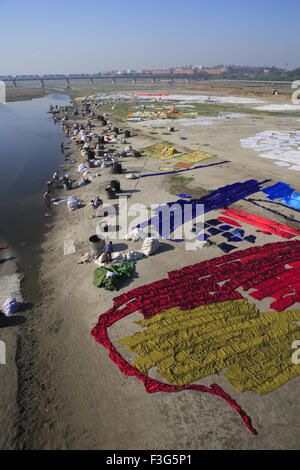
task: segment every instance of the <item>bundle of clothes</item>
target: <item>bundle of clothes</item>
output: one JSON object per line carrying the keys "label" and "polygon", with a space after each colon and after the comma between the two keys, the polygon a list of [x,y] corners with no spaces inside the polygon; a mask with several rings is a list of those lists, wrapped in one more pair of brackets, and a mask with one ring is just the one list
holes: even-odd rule
{"label": "bundle of clothes", "polygon": [[102,287],[106,290],[112,291],[117,290],[121,287],[123,281],[127,279],[132,277],[135,269],[135,261],[123,261],[117,266],[112,265],[108,266],[103,266],[96,269],[95,268],[93,282],[96,287]]}
{"label": "bundle of clothes", "polygon": [[70,211],[72,211],[78,209],[79,205],[79,202],[76,196],[69,196],[67,200],[67,204]]}

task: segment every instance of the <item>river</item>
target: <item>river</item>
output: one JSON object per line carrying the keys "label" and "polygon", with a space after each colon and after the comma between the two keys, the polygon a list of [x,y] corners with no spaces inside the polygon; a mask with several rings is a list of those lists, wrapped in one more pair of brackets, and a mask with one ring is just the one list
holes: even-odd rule
{"label": "river", "polygon": [[44,97],[27,101],[0,104],[0,240],[7,241],[17,257],[20,270],[25,274],[26,284],[32,290],[36,284],[40,247],[43,238],[47,232],[46,223],[51,221],[44,216],[46,208],[43,194],[46,190],[45,182],[51,178],[53,173],[63,161],[60,145],[65,138],[61,125],[54,125],[51,116],[48,112],[51,104],[62,106],[69,105],[70,101],[68,95],[58,94],[51,94]]}

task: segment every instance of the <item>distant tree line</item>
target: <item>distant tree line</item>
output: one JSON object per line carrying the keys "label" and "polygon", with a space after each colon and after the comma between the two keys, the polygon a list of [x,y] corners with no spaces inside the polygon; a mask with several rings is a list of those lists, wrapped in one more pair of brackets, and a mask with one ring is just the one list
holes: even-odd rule
{"label": "distant tree line", "polygon": [[239,66],[229,66],[227,71],[215,76],[216,78],[227,79],[254,80],[275,81],[291,81],[300,80],[300,67],[293,70],[282,69],[275,67],[261,67]]}

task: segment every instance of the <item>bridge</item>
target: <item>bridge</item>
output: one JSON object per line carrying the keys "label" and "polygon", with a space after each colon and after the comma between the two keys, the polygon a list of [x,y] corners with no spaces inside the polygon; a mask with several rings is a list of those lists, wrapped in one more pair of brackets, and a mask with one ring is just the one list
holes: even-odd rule
{"label": "bridge", "polygon": [[207,76],[200,72],[192,74],[184,73],[159,73],[155,74],[144,72],[146,73],[133,73],[118,74],[120,73],[95,74],[72,74],[68,75],[60,74],[34,75],[20,75],[14,76],[6,75],[0,76],[0,81],[8,82],[12,83],[14,87],[17,87],[17,82],[32,81],[39,81],[42,88],[45,88],[45,81],[64,81],[67,88],[71,88],[71,80],[88,80],[90,84],[93,84],[95,80],[111,79],[112,83],[116,83],[117,79],[126,79],[130,81],[134,84],[139,80],[151,80],[152,84],[159,80],[163,79],[172,83],[176,80],[184,80],[188,85],[192,82],[199,82],[212,86],[217,86],[234,87],[239,86],[254,87],[271,86],[277,88],[291,88],[292,82],[290,81],[278,81],[268,80],[264,81],[254,80],[237,80],[212,78],[211,76]]}

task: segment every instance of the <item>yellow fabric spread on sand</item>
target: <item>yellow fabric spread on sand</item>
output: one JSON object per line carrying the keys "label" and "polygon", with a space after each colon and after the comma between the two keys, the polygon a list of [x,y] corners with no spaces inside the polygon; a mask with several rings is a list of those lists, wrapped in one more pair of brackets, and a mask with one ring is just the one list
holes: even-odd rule
{"label": "yellow fabric spread on sand", "polygon": [[198,150],[188,153],[182,153],[175,155],[175,158],[191,163],[197,163],[205,159],[215,157],[216,155],[199,150]]}
{"label": "yellow fabric spread on sand", "polygon": [[300,338],[300,328],[294,323],[300,320],[300,310],[287,310],[279,313],[274,311],[262,313],[253,305],[244,300],[238,300],[210,304],[190,310],[181,310],[177,307],[159,313],[148,319],[136,323],[146,329],[119,341],[121,345],[127,346],[127,350],[138,354],[133,366],[146,375],[150,368],[156,366],[160,375],[169,383],[175,385],[188,384],[226,369],[225,375],[231,384],[240,391],[250,390],[260,394],[271,392],[293,378],[300,374],[300,365],[292,363],[292,342]]}
{"label": "yellow fabric spread on sand", "polygon": [[163,160],[168,160],[174,158],[193,164],[201,161],[208,158],[215,157],[216,155],[199,150],[187,153],[176,153],[175,149],[164,144],[159,143],[150,146],[139,149],[141,153],[146,153],[147,157],[155,158]]}
{"label": "yellow fabric spread on sand", "polygon": [[[148,154],[146,156],[148,157],[162,159],[168,159],[166,158],[161,158],[163,154],[168,153],[169,148],[167,145],[161,144],[157,143],[159,144],[156,144],[143,148],[140,149],[140,152]],[[171,155],[167,158],[171,158],[174,156],[172,155]]]}

